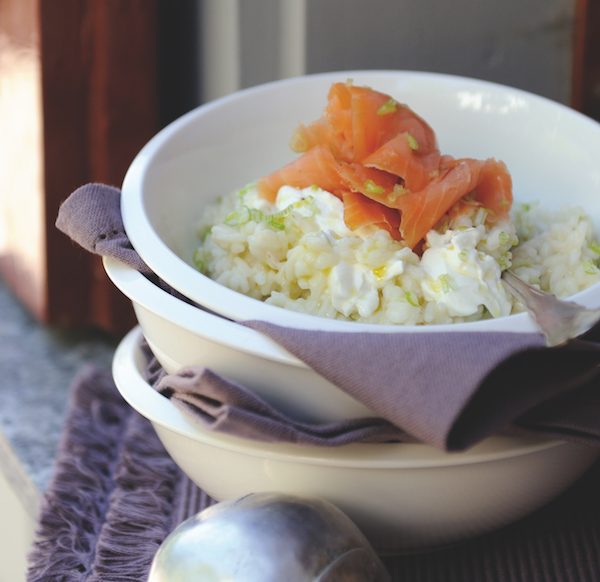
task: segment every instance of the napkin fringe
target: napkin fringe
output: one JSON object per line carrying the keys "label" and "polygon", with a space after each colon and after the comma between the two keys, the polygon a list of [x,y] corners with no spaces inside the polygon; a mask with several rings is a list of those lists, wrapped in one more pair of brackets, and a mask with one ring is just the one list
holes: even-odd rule
{"label": "napkin fringe", "polygon": [[123,453],[117,464],[115,474],[116,486],[110,498],[110,509],[98,540],[96,559],[89,581],[122,580],[137,580],[141,572],[147,571],[154,555],[163,540],[178,523],[175,516],[179,513],[173,506],[186,498],[181,489],[185,484],[180,471],[165,453],[161,443],[149,428],[147,422],[135,413],[128,423],[123,440]]}
{"label": "napkin fringe", "polygon": [[[105,520],[111,492],[115,485],[113,478],[117,453],[126,421],[132,410],[123,406],[116,391],[110,392],[107,388],[110,377],[89,366],[75,379],[70,410],[60,444],[53,477],[43,503],[34,545],[29,556],[29,567],[27,578],[29,582],[60,580],[67,582],[84,580],[94,560],[96,544],[101,525]],[[84,385],[86,389],[77,389],[77,385]]]}
{"label": "napkin fringe", "polygon": [[195,488],[167,454],[149,422],[123,403],[109,372],[87,367],[75,380],[71,389],[72,396],[52,479],[44,499],[34,542],[29,557],[28,582],[108,582],[128,582],[146,580],[153,556],[162,541],[177,524],[213,502],[207,495],[190,494]]}

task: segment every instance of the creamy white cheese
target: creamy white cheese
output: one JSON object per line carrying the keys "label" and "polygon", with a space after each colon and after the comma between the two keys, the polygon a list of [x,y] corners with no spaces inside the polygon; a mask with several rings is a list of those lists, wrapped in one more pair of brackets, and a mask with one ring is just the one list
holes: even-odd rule
{"label": "creamy white cheese", "polygon": [[[284,185],[278,192],[275,203],[278,212],[292,205],[296,205],[295,210],[300,214],[306,216],[313,216],[316,223],[321,230],[330,234],[334,234],[339,237],[350,236],[354,233],[344,223],[344,209],[342,201],[337,197],[330,193],[321,189],[312,187],[299,189]],[[311,202],[305,205],[298,205],[302,200]]]}
{"label": "creamy white cheese", "polygon": [[351,265],[345,262],[341,262],[331,269],[329,281],[332,304],[338,311],[346,316],[350,316],[355,310],[362,317],[367,317],[373,313],[379,305],[379,296],[375,277],[372,271],[360,265]]}
{"label": "creamy white cheese", "polygon": [[481,228],[472,227],[461,230],[448,230],[443,235],[431,230],[427,237],[429,247],[422,255],[421,266],[425,273],[425,277],[421,284],[425,300],[437,302],[446,306],[449,315],[466,317],[477,313],[479,306],[484,306],[494,318],[510,314],[512,308],[512,304],[500,280],[501,274],[500,266],[493,256],[478,250],[477,245],[481,242],[485,231]]}

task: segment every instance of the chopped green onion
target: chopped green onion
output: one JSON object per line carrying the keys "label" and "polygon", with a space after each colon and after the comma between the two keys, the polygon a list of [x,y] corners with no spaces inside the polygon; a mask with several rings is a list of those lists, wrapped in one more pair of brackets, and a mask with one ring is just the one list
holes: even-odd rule
{"label": "chopped green onion", "polygon": [[276,230],[285,230],[285,216],[279,214],[269,215],[265,217],[265,221],[268,226]]}
{"label": "chopped green onion", "polygon": [[[286,226],[286,219],[292,211],[294,205],[290,205],[285,208],[279,212],[264,216],[264,221],[266,225],[273,229],[278,230],[284,230]],[[299,203],[305,202],[302,199]]]}
{"label": "chopped green onion", "polygon": [[193,255],[192,259],[195,266],[198,271],[203,272],[204,272],[205,268],[205,265],[200,249],[196,249]]}
{"label": "chopped green onion", "polygon": [[251,182],[243,187],[238,191],[238,196],[243,197],[256,187],[256,183],[255,182]]}
{"label": "chopped green onion", "polygon": [[377,184],[372,180],[371,181],[370,179],[365,181],[364,186],[365,189],[368,194],[376,195],[380,195],[384,193],[385,189],[381,186]]}
{"label": "chopped green onion", "polygon": [[399,184],[395,184],[392,191],[388,193],[387,198],[390,202],[394,202],[401,196],[402,196],[406,195],[409,191],[403,186]]}
{"label": "chopped green onion", "polygon": [[224,223],[230,226],[241,226],[251,221],[260,222],[264,219],[264,214],[259,210],[254,208],[250,208],[246,206],[241,206],[239,209],[232,212],[225,218]]}
{"label": "chopped green onion", "polygon": [[448,274],[443,274],[438,277],[441,288],[444,293],[449,293],[453,288],[452,282]]}
{"label": "chopped green onion", "polygon": [[397,101],[391,98],[379,107],[376,113],[380,116],[387,115],[393,113],[397,110],[398,105]]}
{"label": "chopped green onion", "polygon": [[583,263],[585,273],[590,275],[594,275],[598,273],[600,271],[599,270],[596,264],[592,261],[588,260]]}
{"label": "chopped green onion", "polygon": [[511,255],[508,251],[504,253],[498,258],[498,263],[500,267],[501,271],[503,271],[507,269],[511,266]]}
{"label": "chopped green onion", "polygon": [[510,235],[504,231],[499,232],[499,241],[502,246],[506,245],[510,243],[511,239]]}
{"label": "chopped green onion", "polygon": [[466,250],[461,250],[458,254],[459,259],[464,262],[466,262],[468,259],[468,254]]}
{"label": "chopped green onion", "polygon": [[600,244],[597,242],[593,242],[589,244],[589,249],[593,252],[600,255]]}
{"label": "chopped green onion", "polygon": [[212,226],[208,225],[203,226],[198,232],[198,237],[201,242],[204,242],[210,233],[212,229]]}
{"label": "chopped green onion", "polygon": [[412,134],[408,133],[406,134],[407,138],[407,141],[410,148],[414,151],[418,150],[419,149],[419,145],[417,140],[416,139]]}
{"label": "chopped green onion", "polygon": [[249,210],[250,214],[250,219],[254,222],[260,222],[265,219],[263,218],[265,217],[264,213],[259,210],[254,208],[250,208]]}
{"label": "chopped green onion", "polygon": [[523,211],[527,212],[531,210],[531,205],[528,203],[522,203],[521,207]]}
{"label": "chopped green onion", "polygon": [[405,294],[405,298],[408,303],[414,307],[419,307],[419,305],[418,298],[411,292],[406,290]]}
{"label": "chopped green onion", "polygon": [[249,210],[246,206],[242,206],[239,210],[235,210],[228,214],[224,219],[224,223],[230,226],[238,226],[247,223],[250,219],[250,214]]}

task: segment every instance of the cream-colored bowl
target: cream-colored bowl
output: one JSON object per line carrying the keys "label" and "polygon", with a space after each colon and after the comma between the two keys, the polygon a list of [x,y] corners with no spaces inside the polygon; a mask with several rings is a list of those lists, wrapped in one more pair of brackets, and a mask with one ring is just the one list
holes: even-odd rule
{"label": "cream-colored bowl", "polygon": [[[593,219],[597,232],[600,228],[600,163],[600,125],[562,105],[520,90],[477,80],[446,75],[400,71],[345,71],[294,78],[245,90],[203,106],[180,118],[155,136],[141,151],[128,170],[122,189],[122,213],[127,234],[136,250],[153,271],[184,295],[214,311],[236,320],[260,319],[294,327],[344,331],[417,332],[476,330],[533,331],[534,327],[526,313],[473,323],[436,326],[382,326],[321,318],[276,307],[232,291],[199,273],[193,266],[192,256],[197,245],[196,225],[205,204],[267,174],[295,156],[287,145],[295,127],[320,117],[330,84],[350,78],[358,85],[368,85],[406,103],[428,120],[437,134],[442,152],[458,157],[497,158],[506,162],[512,174],[516,202],[540,201],[546,209],[580,205]],[[590,306],[600,304],[600,283],[574,296],[576,300]]]}
{"label": "cream-colored bowl", "polygon": [[490,438],[466,452],[448,454],[422,444],[357,444],[340,447],[312,447],[251,441],[205,430],[145,382],[141,373],[145,364],[139,345],[142,335],[137,327],[123,339],[114,356],[113,372],[116,383],[124,399],[136,410],[151,421],[159,437],[172,458],[196,484],[217,500],[233,499],[251,492],[269,491],[324,498],[338,506],[356,523],[380,551],[394,551],[441,545],[497,528],[513,521],[544,505],[581,475],[598,456],[598,449],[560,442],[536,439]]}
{"label": "cream-colored bowl", "polygon": [[164,291],[135,270],[113,259],[105,258],[104,265],[108,276],[120,291],[131,300],[138,320],[151,349],[163,367],[171,374],[186,366],[198,365],[210,368],[228,379],[240,382],[283,412],[298,420],[323,421],[376,416],[373,412],[331,383],[267,337],[251,329],[193,306]]}

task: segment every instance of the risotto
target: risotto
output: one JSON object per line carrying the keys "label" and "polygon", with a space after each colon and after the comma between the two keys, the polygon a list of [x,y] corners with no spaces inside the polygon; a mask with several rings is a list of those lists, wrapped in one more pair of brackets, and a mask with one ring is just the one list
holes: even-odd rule
{"label": "risotto", "polygon": [[201,244],[194,255],[198,268],[218,283],[272,305],[325,317],[381,324],[440,324],[506,316],[520,309],[504,286],[501,273],[510,267],[527,282],[558,296],[568,296],[600,280],[600,247],[594,238],[591,221],[579,208],[553,213],[532,205],[513,208],[512,178],[503,160],[459,158],[440,152],[435,133],[428,123],[407,105],[369,87],[357,87],[352,82],[332,84],[322,116],[308,125],[301,124],[292,135],[291,147],[300,156],[251,185],[218,201],[202,215]]}
{"label": "risotto", "polygon": [[582,210],[576,208],[553,213],[534,205],[522,205],[514,208],[511,216],[492,224],[486,223],[484,210],[478,206],[453,218],[448,217],[429,231],[419,252],[392,238],[386,230],[370,226],[350,230],[344,221],[342,200],[318,187],[298,188],[287,186],[280,188],[273,204],[260,196],[252,185],[218,200],[204,211],[199,230],[201,241],[195,255],[196,266],[204,273],[222,285],[273,305],[324,317],[382,324],[434,324],[469,321],[508,315],[521,309],[501,282],[501,272],[509,267],[527,282],[558,296],[568,296],[599,281],[600,246],[595,239],[591,222]]}

